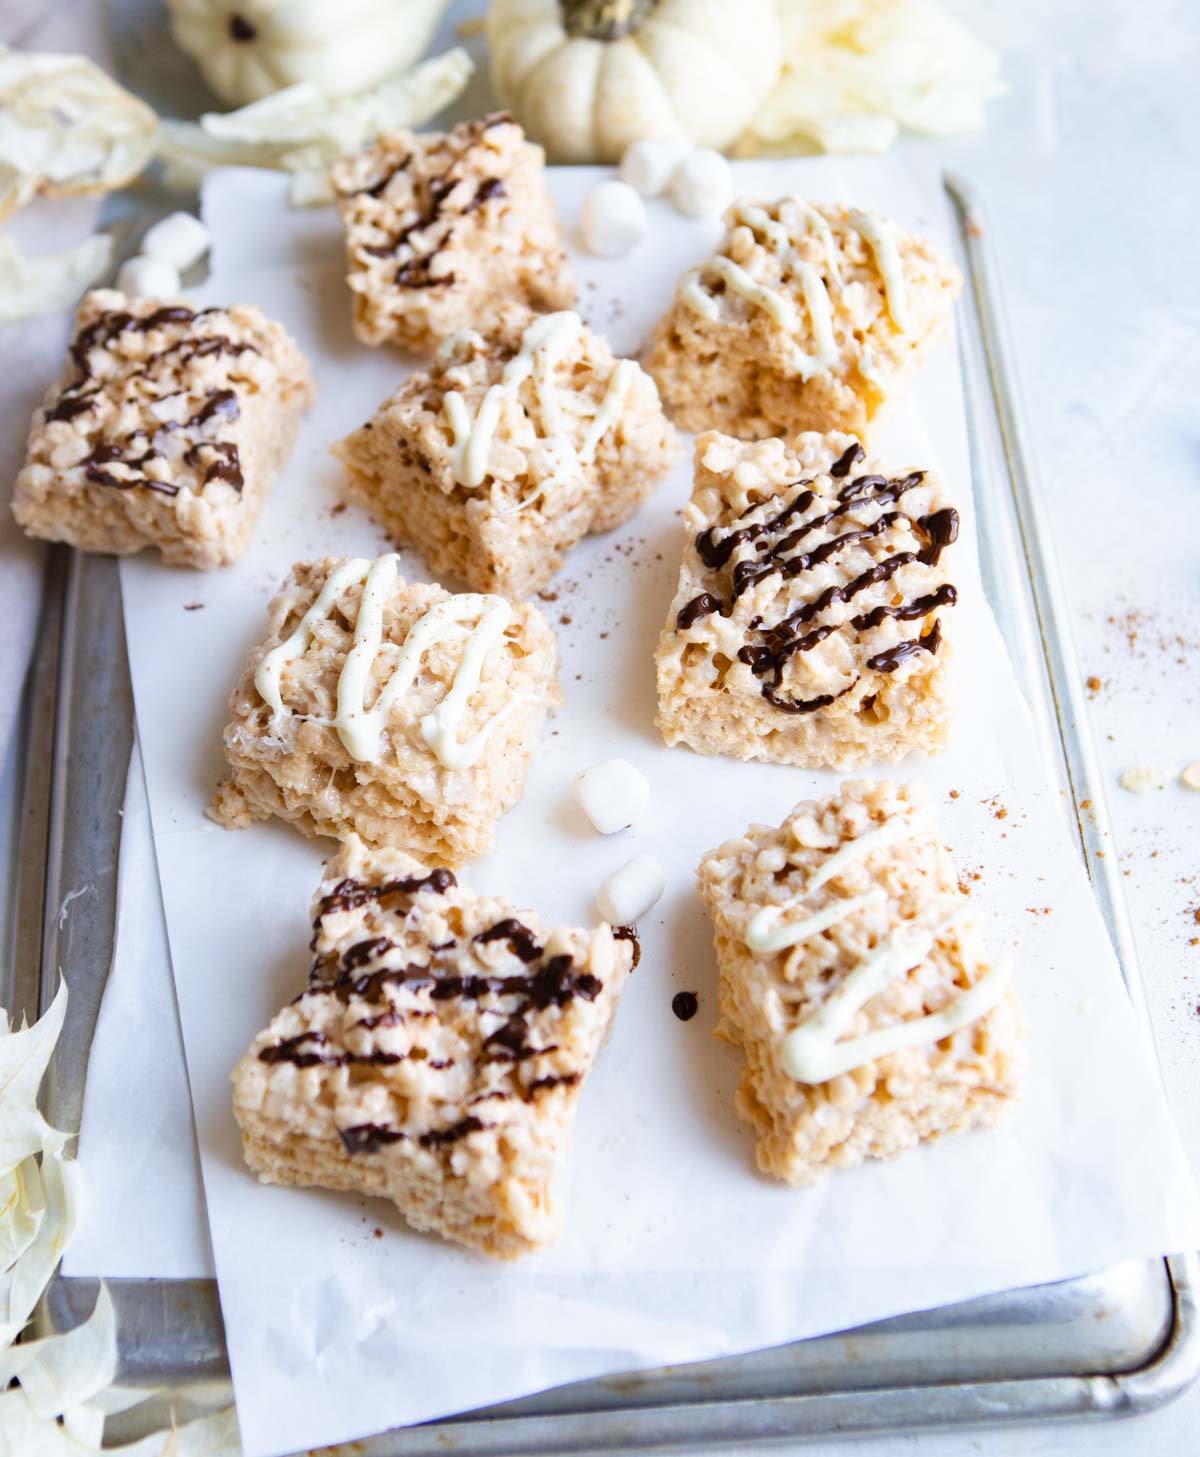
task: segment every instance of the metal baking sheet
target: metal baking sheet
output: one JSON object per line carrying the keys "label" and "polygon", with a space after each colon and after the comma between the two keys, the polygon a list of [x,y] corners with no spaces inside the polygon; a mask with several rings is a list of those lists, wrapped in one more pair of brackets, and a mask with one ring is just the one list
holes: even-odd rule
{"label": "metal baking sheet", "polygon": [[[388,1433],[355,1446],[366,1457],[421,1457],[448,1449],[470,1454],[701,1451],[734,1443],[1133,1414],[1164,1404],[1185,1390],[1200,1372],[1198,1265],[1190,1254],[1128,1263],[1082,1279],[1000,1294],[741,1357],[580,1383],[445,1421]],[[113,948],[119,819],[134,724],[116,562],[56,549],[49,554],[39,646],[25,705],[13,810],[0,835],[15,870],[6,902],[9,943],[3,1005],[34,1015],[48,1004],[61,971],[72,990],[66,1025],[47,1079],[44,1108],[56,1126],[77,1130],[83,1103],[87,1056]],[[966,183],[949,178],[969,284],[960,307],[960,346],[969,419],[985,588],[1044,740],[1047,765],[1076,807],[1080,843],[1131,997],[1144,1016],[1142,986],[1118,876],[1105,811],[1057,578],[1014,392],[982,209]],[[113,1435],[136,1436],[172,1408],[179,1418],[232,1400],[217,1291],[212,1281],[111,1281],[122,1343],[119,1381],[161,1390],[156,1400],[113,1423]],[[71,1328],[91,1312],[96,1280],[55,1279],[35,1317],[41,1332]],[[84,883],[99,888],[59,923],[60,885]]]}

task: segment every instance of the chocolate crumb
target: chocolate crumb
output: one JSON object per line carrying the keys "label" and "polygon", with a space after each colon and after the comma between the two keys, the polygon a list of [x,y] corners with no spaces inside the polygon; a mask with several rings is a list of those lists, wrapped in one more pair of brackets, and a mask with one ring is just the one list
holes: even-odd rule
{"label": "chocolate crumb", "polygon": [[680,1020],[686,1022],[696,1015],[698,1008],[698,997],[696,993],[689,991],[681,991],[674,996],[671,1004],[674,1015]]}

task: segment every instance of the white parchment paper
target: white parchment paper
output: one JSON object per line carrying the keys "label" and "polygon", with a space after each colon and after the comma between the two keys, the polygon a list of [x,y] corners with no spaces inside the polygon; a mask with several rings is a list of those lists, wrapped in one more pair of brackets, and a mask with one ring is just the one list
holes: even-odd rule
{"label": "white parchment paper", "polygon": [[85,1192],[75,1235],[62,1259],[64,1274],[116,1278],[212,1278],[213,1270],[188,1086],[140,750],[135,741],[131,757],[122,822],[117,893],[117,939],[89,1055],[85,1101],[77,1151]]}
{"label": "white parchment paper", "polygon": [[[573,552],[546,611],[560,633],[567,704],[552,721],[520,804],[502,823],[498,850],[463,873],[464,881],[566,921],[591,920],[597,884],[635,851],[658,855],[668,872],[667,895],[642,924],[644,955],[584,1098],[576,1133],[567,1230],[554,1249],[506,1267],[409,1232],[388,1205],[330,1193],[260,1187],[242,1165],[228,1074],[249,1039],[306,980],[307,906],[326,848],[278,824],[229,833],[203,818],[221,764],[220,729],[244,652],[261,632],[266,599],[293,560],[328,552],[374,553],[387,543],[354,507],[336,512],[340,476],[328,445],[367,417],[407,367],[396,355],[357,347],[350,334],[336,221],[329,214],[288,212],[277,178],[231,171],[211,183],[206,208],[219,238],[210,301],[254,301],[291,328],[314,363],[322,394],[244,562],[206,577],[165,568],[147,557],[122,564],[136,701],[216,1260],[245,1446],[251,1457],[340,1441],[593,1375],[752,1349],[1007,1287],[1060,1278],[1200,1241],[1200,1212],[1142,1031],[1130,1008],[1062,810],[979,584],[970,527],[957,551],[959,713],[952,752],[891,771],[927,780],[948,838],[1000,945],[1010,945],[1029,1024],[1029,1075],[1021,1108],[1000,1130],[948,1140],[798,1192],[760,1178],[732,1106],[739,1054],[713,1041],[716,975],[709,930],[691,881],[699,855],[753,820],[778,821],[799,798],[833,789],[835,776],[667,751],[653,728],[653,647],[675,583],[690,470],[684,465],[630,524]],[[642,340],[681,270],[711,248],[718,226],[688,223],[656,204],[652,239],[627,261],[580,260],[583,314],[627,351]],[[945,240],[948,228],[938,184],[889,161],[745,163],[742,190],[858,200]],[[937,461],[971,513],[956,354],[946,346],[929,367],[888,449],[894,467]],[[589,832],[569,798],[573,773],[614,753],[638,763],[653,783],[653,812],[638,829],[607,840]],[[593,173],[557,171],[552,183],[563,217],[573,224]],[[669,1011],[677,990],[697,991],[701,1013],[683,1025]]]}

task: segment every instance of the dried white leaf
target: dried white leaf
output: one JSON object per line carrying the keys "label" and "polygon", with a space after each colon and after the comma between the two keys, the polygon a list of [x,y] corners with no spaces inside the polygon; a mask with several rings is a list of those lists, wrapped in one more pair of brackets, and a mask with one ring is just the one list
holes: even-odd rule
{"label": "dried white leaf", "polygon": [[161,1388],[123,1386],[115,1382],[91,1396],[88,1404],[106,1416],[119,1414],[131,1409],[157,1394]]}
{"label": "dried white leaf", "polygon": [[197,1419],[167,1433],[157,1433],[130,1444],[107,1448],[97,1457],[243,1457],[234,1407],[230,1407],[210,1416]]}
{"label": "dried white leaf", "polygon": [[196,190],[209,170],[218,166],[275,166],[278,153],[278,147],[237,143],[211,136],[199,124],[165,119],[160,126],[157,154],[164,166],[163,179],[167,186],[181,192]]}
{"label": "dried white leaf", "polygon": [[44,1217],[44,1205],[31,1202],[26,1186],[27,1166],[31,1166],[33,1175],[39,1178],[36,1161],[31,1158],[19,1164],[0,1179],[0,1271],[8,1270],[34,1242]]}
{"label": "dried white leaf", "polygon": [[298,204],[329,202],[333,195],[328,176],[329,166],[339,157],[367,145],[381,132],[420,125],[455,99],[465,87],[475,69],[466,51],[456,48],[428,60],[358,96],[329,100],[312,84],[304,81],[232,112],[205,114],[198,125],[163,122],[158,151],[165,164],[165,181],[180,190],[193,190],[210,168],[222,165],[251,165],[283,170],[292,174],[291,200]]}
{"label": "dried white leaf", "polygon": [[52,195],[108,191],[124,185],[139,174],[153,154],[158,123],[155,113],[83,56],[20,51],[0,46],[0,164],[6,171],[0,178],[0,219],[39,191]]}
{"label": "dried white leaf", "polygon": [[[62,253],[33,257],[23,256],[10,238],[0,236],[0,325],[21,318],[34,316],[74,306],[80,297],[111,266],[113,242],[106,234],[98,233]],[[0,1135],[0,1150],[7,1140]]]}
{"label": "dried white leaf", "polygon": [[0,1352],[0,1388],[18,1379],[35,1413],[43,1419],[53,1419],[87,1403],[114,1381],[117,1365],[116,1317],[108,1287],[101,1285],[92,1314],[86,1321],[65,1333],[12,1346]]}
{"label": "dried white leaf", "polygon": [[64,1160],[60,1151],[52,1149],[43,1156],[40,1167],[31,1159],[25,1163],[25,1191],[32,1207],[43,1211],[36,1236],[11,1267],[0,1273],[0,1346],[9,1344],[21,1333],[75,1229],[79,1182],[78,1171],[74,1161]]}
{"label": "dried white leaf", "polygon": [[121,1447],[102,1447],[106,1416],[129,1409],[155,1393],[112,1385],[119,1364],[115,1310],[108,1289],[102,1284],[91,1316],[74,1330],[15,1345],[74,1231],[79,1178],[76,1165],[62,1156],[67,1136],[47,1124],[35,1107],[39,1086],[63,1024],[68,998],[63,983],[50,1008],[34,1026],[13,1030],[0,1011],[0,1148],[17,1161],[0,1176],[0,1452],[48,1457],[241,1457],[235,1413],[233,1408]]}
{"label": "dried white leaf", "polygon": [[932,135],[945,135],[982,126],[985,102],[1001,93],[998,55],[933,0],[810,0],[784,7],[785,67],[778,83],[750,127],[750,140],[771,145],[803,140],[825,151],[885,151],[903,127]]}
{"label": "dried white leaf", "polygon": [[21,1387],[14,1387],[0,1395],[0,1452],[16,1454],[34,1454],[38,1457],[78,1457],[87,1452],[62,1428],[52,1422],[46,1422],[37,1416]]}
{"label": "dried white leaf", "polygon": [[[62,1148],[67,1136],[50,1128],[37,1108],[37,1094],[65,1018],[68,990],[61,980],[58,992],[44,1015],[31,1027],[10,1032],[6,1017],[0,1011],[0,1171],[7,1173],[28,1157],[47,1148]],[[0,252],[0,270],[4,255]]]}
{"label": "dried white leaf", "polygon": [[341,105],[330,102],[315,85],[309,82],[300,82],[228,113],[206,113],[201,118],[201,129],[214,138],[258,145],[281,146],[310,139],[328,119],[341,111]]}
{"label": "dried white leaf", "polygon": [[63,1428],[77,1445],[77,1449],[83,1452],[98,1451],[102,1443],[105,1417],[103,1412],[89,1403],[68,1408],[61,1416]]}

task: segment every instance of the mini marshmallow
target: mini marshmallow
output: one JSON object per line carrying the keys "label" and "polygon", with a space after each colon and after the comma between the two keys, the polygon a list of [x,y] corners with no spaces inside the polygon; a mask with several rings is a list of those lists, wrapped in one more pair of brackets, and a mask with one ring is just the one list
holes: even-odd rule
{"label": "mini marshmallow", "polygon": [[692,150],[691,144],[683,138],[658,137],[641,139],[632,143],[625,151],[619,170],[620,178],[644,197],[658,197],[665,189],[675,171]]}
{"label": "mini marshmallow", "polygon": [[638,193],[626,182],[611,180],[600,184],[591,191],[584,200],[581,219],[584,242],[589,252],[604,257],[618,257],[628,253],[647,235],[648,225],[644,204]]}
{"label": "mini marshmallow", "polygon": [[177,297],[181,289],[180,274],[172,264],[161,259],[139,255],[122,264],[116,276],[116,288],[128,297],[163,299]]}
{"label": "mini marshmallow", "polygon": [[715,217],[722,213],[731,199],[734,191],[732,171],[726,158],[715,150],[704,148],[692,152],[677,166],[670,179],[668,190],[670,200],[677,210],[687,216],[697,218]]}
{"label": "mini marshmallow", "polygon": [[210,250],[211,236],[205,225],[191,213],[180,211],[163,218],[148,229],[142,241],[142,252],[147,256],[171,265],[182,273],[199,261]]}
{"label": "mini marshmallow", "polygon": [[626,759],[616,758],[593,765],[576,776],[572,785],[572,792],[581,809],[596,830],[606,836],[632,825],[646,809],[649,800],[650,786],[645,776]]}
{"label": "mini marshmallow", "polygon": [[598,892],[596,902],[601,915],[611,926],[632,925],[660,900],[665,890],[665,877],[663,867],[655,858],[643,855],[632,859],[605,881]]}

